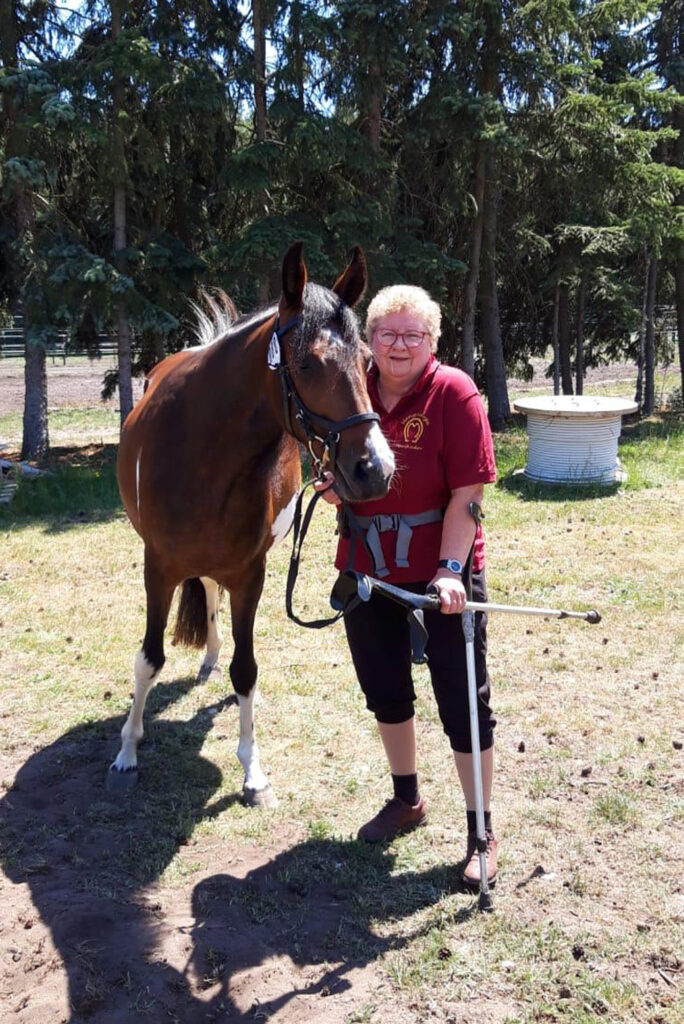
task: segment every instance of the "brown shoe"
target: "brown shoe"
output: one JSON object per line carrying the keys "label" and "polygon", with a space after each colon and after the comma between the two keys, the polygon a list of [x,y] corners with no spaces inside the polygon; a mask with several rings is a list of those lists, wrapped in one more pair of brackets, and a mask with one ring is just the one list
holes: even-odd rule
{"label": "brown shoe", "polygon": [[[462,875],[462,879],[465,884],[472,887],[480,887],[480,864],[476,844],[476,832],[469,832],[468,837],[466,855]],[[491,830],[486,831],[487,846],[485,855],[486,859],[487,879],[490,885],[495,885],[497,874],[497,853],[498,843]]]}
{"label": "brown shoe", "polygon": [[414,807],[397,797],[386,802],[385,806],[370,820],[361,827],[358,833],[358,838],[371,843],[377,843],[391,840],[399,834],[425,824],[427,820],[425,805],[422,797]]}

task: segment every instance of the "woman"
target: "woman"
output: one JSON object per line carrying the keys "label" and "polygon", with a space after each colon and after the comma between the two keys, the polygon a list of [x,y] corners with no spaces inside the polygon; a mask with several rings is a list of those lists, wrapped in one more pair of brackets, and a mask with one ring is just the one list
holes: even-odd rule
{"label": "woman", "polygon": [[[435,357],[441,322],[440,308],[422,288],[401,285],[383,289],[374,297],[367,312],[366,335],[374,357],[367,382],[374,409],[381,415],[381,426],[395,454],[397,469],[389,494],[383,500],[351,506],[365,532],[370,553],[356,543],[352,567],[419,593],[436,586],[441,602],[440,612],[426,612],[428,665],[442,723],[450,741],[467,809],[467,845],[463,879],[468,885],[479,886],[480,872],[475,843],[475,801],[469,727],[465,649],[460,614],[467,600],[462,573],[472,547],[472,599],[486,601],[483,535],[469,512],[471,502],[481,503],[484,484],[495,480],[495,464],[490,431],[481,399],[473,381],[459,369],[442,366]],[[377,814],[360,829],[359,838],[378,843],[427,821],[426,808],[418,783],[409,633],[404,610],[375,591],[370,601],[345,614],[345,627],[354,665],[370,711],[374,712],[392,775],[394,795]],[[497,844],[492,829],[490,807],[493,772],[493,719],[489,706],[489,685],[485,661],[486,616],[477,614],[475,644],[486,829],[488,841],[487,872],[490,883],[495,881]],[[348,567],[350,538],[341,534],[336,563],[340,570]],[[329,473],[317,486],[329,502],[340,504]]]}

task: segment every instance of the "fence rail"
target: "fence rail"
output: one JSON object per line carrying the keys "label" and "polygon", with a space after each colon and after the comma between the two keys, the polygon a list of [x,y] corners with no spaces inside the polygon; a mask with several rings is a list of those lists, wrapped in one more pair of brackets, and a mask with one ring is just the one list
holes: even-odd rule
{"label": "fence rail", "polygon": [[[25,355],[25,335],[22,315],[15,315],[12,327],[0,329],[0,360],[9,358],[18,359],[23,359]],[[55,341],[47,346],[46,351],[53,364],[60,358],[64,364],[69,357],[88,356],[87,352],[70,347],[67,333],[61,333]],[[116,356],[117,348],[115,340],[106,334],[99,334],[98,339],[98,356],[103,357],[109,357]]]}

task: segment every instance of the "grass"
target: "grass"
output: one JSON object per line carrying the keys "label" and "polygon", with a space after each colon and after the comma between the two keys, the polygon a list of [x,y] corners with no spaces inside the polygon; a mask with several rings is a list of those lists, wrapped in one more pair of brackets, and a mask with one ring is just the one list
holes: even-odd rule
{"label": "grass", "polygon": [[[331,990],[330,1021],[473,1021],[676,1024],[684,1013],[676,951],[682,949],[682,753],[672,746],[681,733],[675,709],[682,704],[684,545],[683,422],[671,417],[625,429],[620,451],[631,478],[623,489],[585,490],[512,485],[513,470],[525,462],[526,437],[520,428],[496,438],[500,477],[485,499],[491,599],[601,609],[601,625],[491,616],[490,640],[497,732],[496,826],[502,842],[495,916],[479,916],[454,875],[464,845],[461,798],[424,670],[417,677],[422,786],[430,806],[430,825],[382,849],[365,847],[351,837],[388,794],[388,778],[372,721],[363,707],[339,625],[323,634],[295,629],[284,617],[285,546],[271,556],[255,633],[263,699],[255,720],[263,761],[281,800],[277,810],[256,813],[240,805],[236,710],[217,678],[196,687],[197,654],[168,646],[163,679],[150,698],[139,790],[129,804],[112,804],[98,787],[81,820],[47,831],[40,807],[21,830],[3,830],[3,869],[39,877],[54,863],[51,842],[83,861],[81,888],[94,899],[121,901],[176,893],[204,921],[206,886],[233,878],[218,904],[269,943],[286,932],[288,956],[308,970],[331,970],[334,963],[373,965],[373,989],[338,1009]],[[4,684],[0,736],[4,785],[44,750],[59,753],[55,786],[76,777],[88,786],[114,752],[131,688],[131,665],[144,620],[140,543],[119,509],[111,449],[84,412],[73,419],[51,476],[21,486],[13,504],[0,510],[0,651]],[[333,516],[322,507],[314,519],[295,604],[323,614],[332,581]],[[129,995],[131,1017],[153,1019],[159,1008],[136,977]],[[102,835],[119,853],[110,864],[91,863],[86,840]],[[216,984],[224,952],[212,947],[203,984]],[[310,936],[332,905],[338,908],[332,929]],[[244,881],[230,875],[235,862],[257,864]]]}

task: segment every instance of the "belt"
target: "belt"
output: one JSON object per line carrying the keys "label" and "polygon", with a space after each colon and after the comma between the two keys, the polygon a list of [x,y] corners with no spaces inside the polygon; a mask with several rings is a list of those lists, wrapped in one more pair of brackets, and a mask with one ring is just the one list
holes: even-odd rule
{"label": "belt", "polygon": [[385,563],[380,538],[381,533],[397,531],[397,538],[395,552],[395,566],[400,567],[409,567],[408,555],[414,527],[440,521],[444,518],[444,509],[435,509],[411,515],[393,514],[380,514],[370,517],[356,516],[356,522],[366,531],[365,540],[374,562],[376,575],[380,578],[390,575]]}

